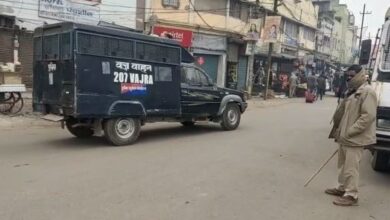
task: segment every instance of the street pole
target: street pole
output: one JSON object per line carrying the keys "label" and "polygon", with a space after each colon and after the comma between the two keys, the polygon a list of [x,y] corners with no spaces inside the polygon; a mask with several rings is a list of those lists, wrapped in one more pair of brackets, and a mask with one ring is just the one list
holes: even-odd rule
{"label": "street pole", "polygon": [[361,55],[360,53],[361,51],[361,46],[363,35],[362,37],[363,32],[363,28],[365,15],[368,15],[372,13],[370,12],[366,12],[366,4],[364,4],[363,8],[363,12],[360,12],[360,14],[362,14],[361,30],[360,31],[359,47],[358,47],[360,52],[359,53],[359,59]]}
{"label": "street pole", "polygon": [[249,98],[252,97],[253,77],[254,79],[254,67],[253,69],[254,63],[254,54],[255,56],[254,45],[255,45],[252,41],[248,43],[251,51],[250,54],[248,62],[249,66],[248,69],[249,73],[248,80],[248,94]]}
{"label": "street pole", "polygon": [[[380,39],[379,36],[381,30],[379,27],[376,35],[376,36],[374,45],[371,56],[370,62],[368,68],[371,69],[372,67],[372,63],[374,59],[374,54],[376,51],[379,43],[378,40]],[[376,60],[376,55],[375,58]]]}
{"label": "street pole", "polygon": [[[255,41],[251,41],[250,43],[249,41],[250,50],[251,50],[248,62],[249,67],[248,68],[249,75],[247,79],[248,88],[247,86],[248,93],[248,96],[251,97],[252,95],[252,91],[254,80],[253,81],[254,75],[254,70],[253,65],[254,67],[255,51],[256,43]],[[259,7],[260,3],[259,0],[256,0],[256,13],[258,14]]]}
{"label": "street pole", "polygon": [[[272,59],[273,46],[274,46],[272,42],[269,43],[268,59],[266,75],[266,85],[264,95],[264,100],[268,99],[267,98],[268,92],[269,81],[271,68],[272,64],[271,65]],[[278,0],[274,0],[273,8],[273,12],[276,16],[277,14]]]}

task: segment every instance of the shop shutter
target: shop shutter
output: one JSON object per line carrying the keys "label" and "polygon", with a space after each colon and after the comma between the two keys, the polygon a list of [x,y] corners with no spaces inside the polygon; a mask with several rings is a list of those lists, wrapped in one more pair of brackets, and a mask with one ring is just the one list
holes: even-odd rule
{"label": "shop shutter", "polygon": [[9,62],[13,62],[13,32],[9,30],[0,28],[0,62],[5,63]]}
{"label": "shop shutter", "polygon": [[245,90],[246,84],[248,62],[248,58],[245,56],[241,56],[240,58],[239,56],[238,71],[238,82],[237,89],[240,90]]}
{"label": "shop shutter", "polygon": [[22,81],[28,88],[32,88],[32,84],[33,64],[33,33],[28,33],[24,32],[19,35],[19,46],[20,44],[19,53],[19,59],[21,63],[22,69]]}
{"label": "shop shutter", "polygon": [[195,54],[194,55],[195,59],[195,63],[204,70],[206,71],[213,81],[215,84],[217,81],[218,68],[219,60],[219,56],[217,55],[196,54]]}

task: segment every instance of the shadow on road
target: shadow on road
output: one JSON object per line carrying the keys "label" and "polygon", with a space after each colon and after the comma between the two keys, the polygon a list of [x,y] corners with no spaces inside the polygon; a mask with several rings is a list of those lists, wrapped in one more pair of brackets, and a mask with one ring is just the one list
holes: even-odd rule
{"label": "shadow on road", "polygon": [[141,130],[141,133],[138,142],[135,144],[142,143],[146,143],[150,142],[163,141],[168,139],[177,138],[183,138],[192,137],[196,135],[202,135],[206,133],[215,132],[223,132],[223,131],[218,125],[218,127],[214,125],[197,125],[193,127],[184,127],[180,126],[176,127],[158,128],[151,128],[143,130]]}
{"label": "shadow on road", "polygon": [[[140,136],[138,140],[133,146],[150,143],[158,142],[162,142],[171,139],[184,138],[188,138],[188,142],[190,137],[193,137],[197,135],[201,135],[212,132],[224,132],[219,126],[211,125],[197,125],[193,127],[184,127],[180,126],[174,127],[170,126],[165,128],[163,127],[142,129]],[[49,140],[41,144],[44,146],[59,148],[74,149],[100,148],[103,147],[111,147],[110,143],[107,142],[103,136],[96,136],[84,139],[75,137],[63,138],[53,140]]]}

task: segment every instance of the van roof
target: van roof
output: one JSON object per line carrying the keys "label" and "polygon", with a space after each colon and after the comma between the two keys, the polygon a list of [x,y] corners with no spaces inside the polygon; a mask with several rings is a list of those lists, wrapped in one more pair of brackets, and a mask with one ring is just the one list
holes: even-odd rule
{"label": "van roof", "polygon": [[62,22],[53,24],[46,25],[36,28],[34,32],[34,36],[41,36],[44,30],[51,30],[58,29],[58,33],[68,32],[72,30],[78,30],[85,31],[98,34],[103,34],[121,37],[131,38],[146,41],[168,44],[180,47],[180,43],[174,40],[170,39],[157,37],[131,31],[127,31],[119,29],[108,27],[96,26],[77,23],[69,22]]}

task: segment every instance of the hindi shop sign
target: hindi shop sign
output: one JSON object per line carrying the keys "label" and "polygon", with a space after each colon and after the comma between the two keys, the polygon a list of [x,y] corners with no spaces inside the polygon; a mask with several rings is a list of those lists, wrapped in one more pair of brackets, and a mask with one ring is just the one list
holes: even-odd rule
{"label": "hindi shop sign", "polygon": [[80,23],[98,24],[100,17],[100,11],[99,7],[78,3],[73,2],[69,0],[39,0],[39,5],[38,16],[41,17],[59,20],[64,21],[68,21]]}
{"label": "hindi shop sign", "polygon": [[193,35],[192,31],[179,29],[166,27],[155,26],[153,29],[153,33],[160,36],[161,35],[164,33],[166,33],[170,34],[173,38],[174,39],[180,42],[183,47],[187,48],[192,46],[192,35]]}

